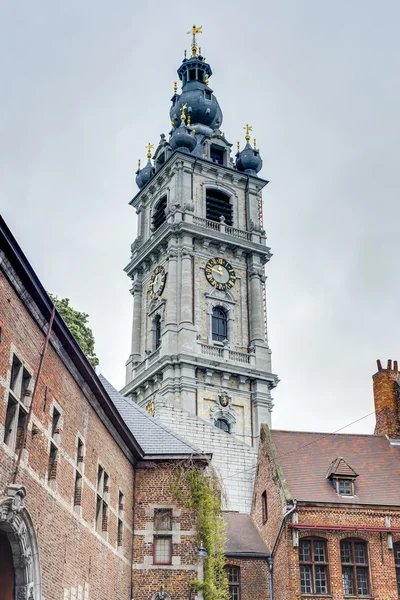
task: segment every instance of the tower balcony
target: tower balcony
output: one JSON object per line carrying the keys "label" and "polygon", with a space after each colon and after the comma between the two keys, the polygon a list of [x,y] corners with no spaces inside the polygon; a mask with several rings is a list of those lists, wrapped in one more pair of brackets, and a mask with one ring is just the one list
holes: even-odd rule
{"label": "tower balcony", "polygon": [[150,236],[144,243],[139,236],[131,246],[132,253],[130,262],[125,269],[128,274],[150,255],[159,252],[166,243],[171,233],[175,235],[187,233],[198,239],[208,239],[218,244],[225,244],[235,248],[239,248],[243,251],[258,252],[264,255],[266,263],[271,256],[270,249],[266,245],[266,236],[263,230],[248,231],[227,225],[224,221],[218,222],[197,216],[193,211],[193,204],[185,204],[183,208],[175,207],[169,213],[165,222],[157,229],[151,232]]}

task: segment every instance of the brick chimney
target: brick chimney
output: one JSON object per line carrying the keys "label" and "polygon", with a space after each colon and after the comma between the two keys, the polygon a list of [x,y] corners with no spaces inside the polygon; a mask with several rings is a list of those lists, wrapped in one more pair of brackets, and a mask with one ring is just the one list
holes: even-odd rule
{"label": "brick chimney", "polygon": [[382,368],[381,361],[377,360],[378,371],[373,376],[373,390],[376,418],[375,435],[386,435],[392,439],[400,439],[400,376],[398,368],[398,362],[394,361],[388,360],[386,369]]}

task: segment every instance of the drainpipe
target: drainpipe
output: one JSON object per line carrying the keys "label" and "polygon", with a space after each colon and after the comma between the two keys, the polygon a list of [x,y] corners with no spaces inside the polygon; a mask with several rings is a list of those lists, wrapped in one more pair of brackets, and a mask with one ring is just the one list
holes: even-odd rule
{"label": "drainpipe", "polygon": [[278,533],[276,538],[270,555],[268,559],[267,558],[268,563],[269,575],[269,580],[270,600],[273,600],[273,573],[274,555],[285,523],[290,514],[291,514],[296,510],[297,504],[297,500],[293,500],[293,506],[288,510],[284,514],[279,528]]}

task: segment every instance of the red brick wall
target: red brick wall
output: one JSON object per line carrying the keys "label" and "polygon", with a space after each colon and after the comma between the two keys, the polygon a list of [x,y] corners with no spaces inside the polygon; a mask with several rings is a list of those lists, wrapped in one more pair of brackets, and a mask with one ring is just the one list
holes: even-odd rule
{"label": "red brick wall", "polygon": [[266,559],[238,558],[226,557],[227,565],[232,565],[240,568],[240,600],[265,600],[269,597],[268,574],[268,567]]}
{"label": "red brick wall", "polygon": [[[260,437],[259,460],[253,498],[252,517],[262,537],[271,551],[279,529],[288,499],[280,484],[276,467],[269,453],[269,448],[266,431],[262,427]],[[286,549],[286,529],[284,529],[281,538],[274,555],[273,580],[274,600],[289,600],[289,564]],[[267,494],[268,519],[264,524],[262,513],[262,495],[265,490]]]}
{"label": "red brick wall", "polygon": [[[48,600],[61,600],[65,589],[82,585],[87,581],[90,585],[90,598],[98,600],[114,598],[129,598],[131,542],[130,529],[124,528],[122,551],[117,549],[117,506],[119,489],[125,494],[125,522],[131,528],[133,479],[133,467],[90,405],[84,394],[50,344],[49,345],[33,408],[33,423],[39,431],[34,437],[29,430],[26,443],[27,463],[20,471],[18,479],[27,489],[25,504],[30,513],[37,535],[42,573],[43,595]],[[0,348],[0,426],[5,424],[9,380],[13,351],[23,361],[35,378],[44,341],[44,337],[4,275],[0,272],[0,325],[2,329]],[[110,476],[108,540],[104,540],[94,530],[96,499],[97,468],[99,461]],[[51,407],[55,399],[62,412],[59,457],[55,490],[48,485],[47,476],[51,423]],[[77,437],[79,432],[85,443],[84,476],[81,517],[74,512],[73,501]],[[0,433],[0,496],[11,479],[15,456],[3,442],[3,435]],[[43,402],[47,386],[47,406]]]}
{"label": "red brick wall", "polygon": [[373,388],[376,417],[375,435],[388,435],[389,438],[396,439],[400,438],[399,401],[396,391],[396,386],[395,381],[400,378],[397,361],[392,365],[392,361],[388,361],[387,369],[382,369],[380,362],[378,360],[378,372],[373,375]]}
{"label": "red brick wall", "polygon": [[[170,593],[174,600],[188,600],[190,592],[190,581],[198,578],[196,551],[197,547],[196,524],[196,517],[195,512],[179,503],[171,492],[170,483],[176,467],[170,461],[151,465],[147,468],[137,469],[136,473],[135,500],[135,541],[134,545],[135,567],[133,573],[135,600],[148,600],[162,586]],[[169,507],[175,509],[172,521],[176,534],[180,532],[180,541],[173,544],[173,556],[180,557],[180,564],[167,566],[145,565],[146,559],[150,561],[153,554],[153,536],[149,535],[150,540],[146,541],[144,531],[155,522],[150,509],[156,507]]]}

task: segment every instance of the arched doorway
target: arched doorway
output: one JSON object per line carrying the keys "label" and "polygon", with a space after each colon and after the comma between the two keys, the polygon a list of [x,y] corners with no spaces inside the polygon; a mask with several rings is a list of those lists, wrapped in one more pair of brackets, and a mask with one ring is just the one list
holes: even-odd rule
{"label": "arched doorway", "polygon": [[28,511],[22,504],[26,494],[25,487],[17,485],[9,485],[5,496],[0,497],[0,600],[41,600],[41,578],[37,543],[34,528]]}
{"label": "arched doorway", "polygon": [[14,600],[14,569],[12,551],[7,535],[4,533],[0,532],[0,600]]}

